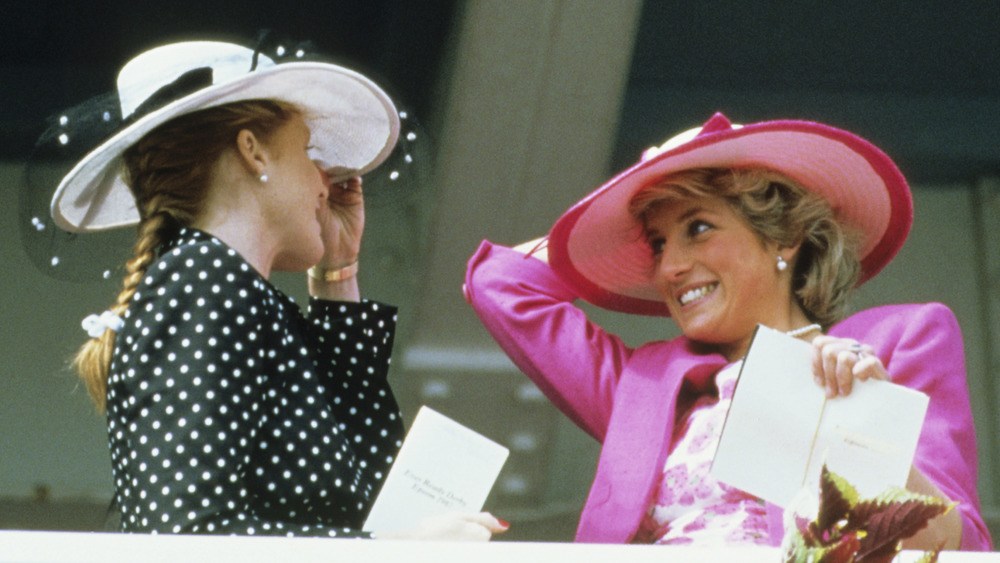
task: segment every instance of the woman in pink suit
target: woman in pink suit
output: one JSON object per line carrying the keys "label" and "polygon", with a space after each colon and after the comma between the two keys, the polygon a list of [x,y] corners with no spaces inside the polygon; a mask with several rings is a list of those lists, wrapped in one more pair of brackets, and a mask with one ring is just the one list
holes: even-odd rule
{"label": "woman in pink suit", "polygon": [[[846,316],[846,301],[852,289],[878,273],[899,251],[912,223],[912,202],[906,181],[886,154],[853,134],[817,123],[781,120],[735,127],[719,113],[705,124],[646,152],[641,160],[567,210],[546,237],[510,249],[485,241],[469,262],[465,290],[467,299],[504,350],[558,408],[603,445],[598,466],[578,527],[577,541],[720,545],[725,543],[778,545],[783,533],[780,508],[714,479],[709,470],[742,360],[758,323],[813,343],[815,380],[830,397],[850,394],[853,380],[888,379],[930,395],[930,404],[907,485],[910,490],[949,499],[958,505],[904,543],[904,548],[991,549],[976,492],[976,444],[967,391],[961,335],[953,314],[941,304],[887,306]],[[672,317],[684,335],[632,348],[588,320],[573,302],[579,298],[615,311]]]}

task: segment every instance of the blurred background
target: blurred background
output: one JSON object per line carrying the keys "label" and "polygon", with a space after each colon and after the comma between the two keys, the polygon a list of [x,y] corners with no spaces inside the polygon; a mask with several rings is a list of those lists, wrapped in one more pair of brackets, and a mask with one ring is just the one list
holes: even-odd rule
{"label": "blurred background", "polygon": [[[158,2],[8,1],[0,41],[0,184],[6,204],[0,206],[0,327],[0,529],[101,530],[112,489],[104,425],[65,363],[84,337],[79,320],[106,308],[118,291],[119,275],[76,283],[44,275],[28,260],[18,228],[18,198],[27,160],[48,116],[90,97],[110,92],[120,65],[142,50],[178,39],[209,38],[249,42],[264,27],[302,41],[383,83],[408,113],[406,139],[399,150],[414,156],[398,184],[369,190],[369,217],[360,275],[365,296],[402,306],[391,378],[408,421],[425,403],[511,448],[512,453],[486,507],[514,524],[503,540],[570,541],[594,470],[598,446],[553,409],[528,380],[506,359],[461,298],[465,262],[483,238],[508,245],[544,234],[563,210],[615,172],[635,162],[641,151],[722,111],[736,123],[783,118],[816,120],[853,131],[877,144],[895,159],[913,186],[916,220],[909,241],[893,264],[857,294],[856,309],[882,303],[940,301],[953,308],[963,328],[970,388],[978,430],[981,499],[995,538],[1000,530],[1000,383],[1000,152],[1000,3],[982,0],[685,2],[646,0],[302,0],[292,3],[210,0]],[[677,334],[670,320],[628,318],[588,308],[595,320],[633,344]],[[303,303],[306,283],[302,275],[279,275],[278,284]]]}

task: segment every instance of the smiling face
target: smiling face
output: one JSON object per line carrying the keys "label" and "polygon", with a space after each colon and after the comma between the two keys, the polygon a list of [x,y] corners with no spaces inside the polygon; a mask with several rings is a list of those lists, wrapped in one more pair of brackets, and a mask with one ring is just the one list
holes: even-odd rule
{"label": "smiling face", "polygon": [[685,335],[693,340],[718,346],[723,355],[732,360],[743,356],[758,322],[783,331],[802,325],[805,317],[792,294],[789,269],[781,272],[776,265],[779,253],[791,263],[791,253],[772,242],[764,242],[723,199],[709,196],[673,198],[657,204],[645,214],[645,232],[655,263],[653,279],[672,316]]}

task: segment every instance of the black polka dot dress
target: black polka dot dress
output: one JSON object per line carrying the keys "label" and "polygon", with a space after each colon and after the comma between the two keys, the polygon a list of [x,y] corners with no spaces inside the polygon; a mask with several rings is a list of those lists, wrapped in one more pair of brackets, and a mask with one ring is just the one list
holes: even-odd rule
{"label": "black polka dot dress", "polygon": [[164,250],[159,261],[149,268],[125,316],[126,325],[117,336],[109,380],[107,417],[116,501],[123,531],[138,532],[364,537],[361,525],[401,443],[404,425],[386,380],[395,324],[395,308],[373,302],[335,302],[311,299],[307,316],[228,246],[204,232],[187,229]]}

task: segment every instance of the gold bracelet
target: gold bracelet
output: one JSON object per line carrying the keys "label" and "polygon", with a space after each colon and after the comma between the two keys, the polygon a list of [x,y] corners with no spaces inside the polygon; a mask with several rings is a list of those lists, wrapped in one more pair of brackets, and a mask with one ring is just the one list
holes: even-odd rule
{"label": "gold bracelet", "polygon": [[330,282],[337,282],[349,279],[353,277],[357,274],[359,266],[358,260],[342,268],[329,270],[315,266],[308,269],[308,275],[313,278],[321,281]]}

